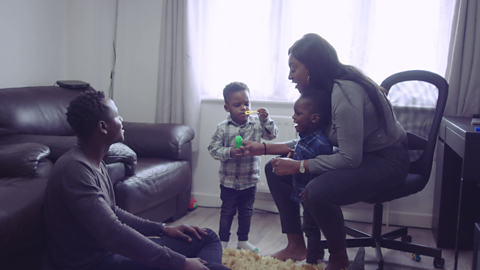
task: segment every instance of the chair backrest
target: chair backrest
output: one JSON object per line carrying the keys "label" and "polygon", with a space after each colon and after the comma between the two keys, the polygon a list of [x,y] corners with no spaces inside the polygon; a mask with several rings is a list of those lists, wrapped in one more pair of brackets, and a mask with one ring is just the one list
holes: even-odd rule
{"label": "chair backrest", "polygon": [[449,87],[447,81],[441,76],[432,72],[421,70],[413,70],[396,73],[390,76],[384,80],[380,85],[389,91],[393,85],[403,82],[412,81],[418,81],[430,83],[438,89],[438,96],[436,101],[434,113],[429,130],[426,132],[427,138],[408,132],[409,148],[411,150],[423,150],[418,158],[411,163],[409,173],[414,174],[420,174],[425,181],[425,186],[430,176],[437,138],[447,100]]}

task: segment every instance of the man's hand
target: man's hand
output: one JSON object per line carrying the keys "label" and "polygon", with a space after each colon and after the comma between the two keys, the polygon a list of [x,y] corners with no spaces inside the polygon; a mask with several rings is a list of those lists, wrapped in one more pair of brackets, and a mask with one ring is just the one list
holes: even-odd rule
{"label": "man's hand", "polygon": [[201,234],[206,235],[207,233],[205,229],[197,227],[198,226],[191,226],[183,224],[181,225],[169,226],[165,226],[163,229],[163,234],[172,238],[175,238],[182,239],[188,242],[191,242],[192,240],[186,233],[190,233],[192,234],[199,239],[201,239],[200,233]]}
{"label": "man's hand", "polygon": [[300,163],[300,161],[294,160],[290,158],[273,158],[271,162],[271,164],[273,168],[273,172],[278,175],[291,175],[299,173]]}
{"label": "man's hand", "polygon": [[206,270],[208,269],[205,265],[207,262],[199,258],[187,258],[183,269],[186,270]]}
{"label": "man's hand", "polygon": [[244,151],[240,148],[241,149],[234,147],[232,147],[230,151],[230,154],[232,158],[239,158],[244,156]]}

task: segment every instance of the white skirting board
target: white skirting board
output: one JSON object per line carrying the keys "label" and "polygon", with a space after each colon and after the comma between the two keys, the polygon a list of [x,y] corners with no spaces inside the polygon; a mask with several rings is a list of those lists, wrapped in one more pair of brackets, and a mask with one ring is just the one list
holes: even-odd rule
{"label": "white skirting board", "polygon": [[[384,207],[383,219],[385,225],[402,226],[406,226],[431,229],[432,219],[432,215],[419,214],[414,212],[398,211],[388,211],[388,204],[385,202]],[[342,208],[345,220],[371,223],[373,218],[373,205],[362,203],[358,203],[356,204],[343,207]],[[254,207],[255,209],[278,213],[278,210],[270,194],[265,192],[259,191],[257,195]],[[200,194],[196,193],[192,195],[196,199],[199,206],[212,207],[221,207],[221,202],[219,196],[210,194]]]}

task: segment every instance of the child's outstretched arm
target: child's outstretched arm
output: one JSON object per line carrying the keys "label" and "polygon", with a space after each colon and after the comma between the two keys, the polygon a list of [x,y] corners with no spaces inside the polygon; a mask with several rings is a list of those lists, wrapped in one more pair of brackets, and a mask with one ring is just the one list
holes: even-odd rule
{"label": "child's outstretched arm", "polygon": [[259,108],[257,111],[259,116],[261,127],[262,125],[262,139],[268,140],[272,140],[278,137],[278,129],[273,120],[269,118],[269,114],[267,109],[263,108]]}

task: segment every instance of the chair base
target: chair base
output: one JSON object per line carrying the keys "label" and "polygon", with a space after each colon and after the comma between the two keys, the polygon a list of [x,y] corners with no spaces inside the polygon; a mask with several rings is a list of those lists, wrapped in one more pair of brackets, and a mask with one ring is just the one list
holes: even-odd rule
{"label": "chair base", "polygon": [[[434,267],[443,269],[445,263],[442,257],[442,250],[438,248],[425,246],[411,243],[411,238],[408,234],[408,227],[403,227],[384,234],[381,233],[382,225],[383,204],[377,202],[374,206],[374,218],[372,226],[372,235],[347,226],[345,227],[347,235],[354,237],[346,239],[346,244],[347,248],[360,247],[375,247],[378,264],[378,270],[384,270],[384,260],[381,249],[384,248],[406,252],[410,252],[415,255],[422,255],[432,257],[434,258]],[[322,239],[320,246],[325,249],[327,248],[327,241]],[[399,237],[401,241],[397,240]]]}

